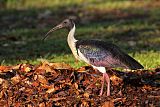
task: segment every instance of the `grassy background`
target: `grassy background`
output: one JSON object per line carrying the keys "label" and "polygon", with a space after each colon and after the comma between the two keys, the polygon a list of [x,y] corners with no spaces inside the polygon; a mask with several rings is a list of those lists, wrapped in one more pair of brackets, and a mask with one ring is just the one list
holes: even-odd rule
{"label": "grassy background", "polygon": [[65,62],[72,65],[74,67],[80,67],[86,63],[80,62],[76,64],[66,41],[67,31],[62,30],[52,33],[52,36],[46,40],[46,42],[41,41],[47,31],[67,17],[72,17],[76,19],[76,35],[77,39],[102,39],[105,41],[110,41],[116,44],[133,57],[145,66],[145,68],[156,67],[160,65],[160,1],[154,0],[146,0],[142,1],[136,0],[133,1],[129,0],[88,0],[1,0],[0,5],[0,59],[1,65],[11,65],[21,63],[27,63],[36,64],[40,62],[40,59],[46,59],[52,62]]}

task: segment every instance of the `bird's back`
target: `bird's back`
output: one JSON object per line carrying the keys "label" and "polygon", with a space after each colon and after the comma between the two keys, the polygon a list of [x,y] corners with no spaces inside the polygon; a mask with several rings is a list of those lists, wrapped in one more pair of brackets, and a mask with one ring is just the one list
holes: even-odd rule
{"label": "bird's back", "polygon": [[[114,68],[119,67],[131,69],[141,69],[144,67],[134,59],[122,51],[121,52],[120,48],[113,44],[102,41],[96,40],[81,40],[76,42],[76,47],[78,50],[78,54],[80,55],[82,55],[88,60],[89,64],[99,67],[101,66],[110,68]],[[79,56],[81,57],[83,56]],[[83,58],[82,60],[84,60]]]}

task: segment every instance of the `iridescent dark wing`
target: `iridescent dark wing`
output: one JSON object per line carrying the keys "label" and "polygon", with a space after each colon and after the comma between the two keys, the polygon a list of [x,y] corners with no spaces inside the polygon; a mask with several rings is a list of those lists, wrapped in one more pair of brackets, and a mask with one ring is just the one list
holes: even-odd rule
{"label": "iridescent dark wing", "polygon": [[[119,67],[133,69],[140,69],[144,67],[135,60],[133,58],[126,54],[122,51],[116,45],[108,43],[102,41],[94,40],[80,40],[82,41],[77,41],[76,46],[76,47],[78,50],[78,54],[80,55],[81,59],[85,61],[87,58],[87,61],[85,62],[89,62],[89,64],[96,66],[101,66],[110,68],[114,68]],[[81,54],[82,55],[86,58],[86,59],[82,58]]]}

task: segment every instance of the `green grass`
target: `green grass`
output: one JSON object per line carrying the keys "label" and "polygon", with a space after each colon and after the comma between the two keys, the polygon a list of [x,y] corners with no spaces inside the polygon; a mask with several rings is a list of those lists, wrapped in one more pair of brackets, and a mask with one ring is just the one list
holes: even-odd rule
{"label": "green grass", "polygon": [[86,64],[83,62],[75,63],[75,59],[73,57],[66,41],[67,35],[67,31],[63,30],[60,30],[51,34],[51,36],[44,42],[41,40],[44,36],[47,31],[67,17],[72,16],[77,17],[76,28],[76,38],[81,39],[101,39],[105,41],[110,41],[116,44],[133,57],[137,60],[143,65],[147,68],[156,67],[160,65],[160,24],[159,20],[160,14],[160,1],[145,0],[147,1],[137,1],[121,0],[113,1],[111,0],[107,1],[87,0],[85,3],[84,0],[64,0],[60,2],[59,0],[22,0],[24,1],[16,0],[8,0],[5,5],[3,9],[0,9],[0,16],[1,14],[0,23],[0,37],[0,57],[1,65],[13,65],[21,63],[27,63],[36,64],[40,62],[40,59],[46,59],[51,62],[64,62],[69,64],[76,68]]}

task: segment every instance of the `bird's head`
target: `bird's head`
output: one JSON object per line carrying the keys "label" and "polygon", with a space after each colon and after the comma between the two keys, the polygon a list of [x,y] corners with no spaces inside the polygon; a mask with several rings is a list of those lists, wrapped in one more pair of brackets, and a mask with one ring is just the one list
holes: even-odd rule
{"label": "bird's head", "polygon": [[44,40],[48,37],[50,33],[59,29],[66,28],[64,29],[71,30],[73,28],[74,24],[73,19],[66,19],[64,20],[59,24],[47,32],[43,40]]}

